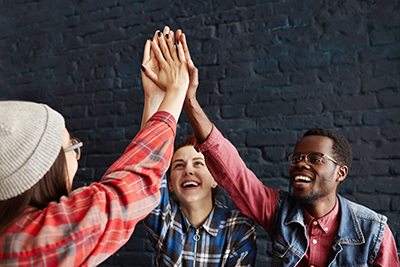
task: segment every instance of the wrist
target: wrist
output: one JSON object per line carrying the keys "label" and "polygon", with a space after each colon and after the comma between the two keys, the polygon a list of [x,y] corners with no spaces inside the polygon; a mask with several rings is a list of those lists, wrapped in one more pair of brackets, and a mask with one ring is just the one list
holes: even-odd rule
{"label": "wrist", "polygon": [[191,97],[187,97],[187,95],[184,101],[184,106],[189,107],[187,108],[191,107],[195,107],[197,104],[198,106],[198,104],[197,100],[195,96]]}

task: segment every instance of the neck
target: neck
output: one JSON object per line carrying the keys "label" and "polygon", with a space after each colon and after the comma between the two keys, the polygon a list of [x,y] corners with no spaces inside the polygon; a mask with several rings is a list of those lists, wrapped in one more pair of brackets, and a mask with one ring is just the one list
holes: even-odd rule
{"label": "neck", "polygon": [[320,199],[312,203],[303,203],[302,205],[307,211],[310,215],[317,219],[321,218],[328,214],[329,213],[335,208],[336,202],[336,194],[334,198]]}
{"label": "neck", "polygon": [[210,200],[205,202],[199,203],[196,202],[192,203],[180,203],[181,207],[182,210],[192,224],[197,228],[201,226],[207,218],[211,212],[213,207],[213,202],[211,198]]}

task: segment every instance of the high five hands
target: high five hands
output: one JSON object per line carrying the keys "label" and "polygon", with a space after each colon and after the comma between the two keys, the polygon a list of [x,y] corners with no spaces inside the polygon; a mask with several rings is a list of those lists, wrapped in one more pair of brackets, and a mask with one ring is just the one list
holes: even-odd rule
{"label": "high five hands", "polygon": [[163,32],[157,31],[150,42],[151,48],[150,57],[148,57],[148,41],[146,44],[145,56],[143,60],[149,59],[143,63],[142,68],[149,79],[161,89],[165,91],[172,90],[179,90],[183,88],[186,90],[189,83],[188,68],[182,45],[180,41],[174,42],[174,33],[166,26]]}
{"label": "high five hands", "polygon": [[[180,29],[176,31],[176,36],[167,25],[162,32],[156,31],[152,39],[146,42],[142,64],[142,80],[145,96],[145,107],[143,115],[142,126],[153,113],[163,107],[164,102],[169,99],[168,91],[170,96],[179,94],[183,91],[187,92],[186,99],[195,97],[196,89],[198,85],[198,72],[191,59],[185,36]],[[190,73],[190,79],[188,76],[188,69]],[[178,105],[181,109],[182,105]]]}

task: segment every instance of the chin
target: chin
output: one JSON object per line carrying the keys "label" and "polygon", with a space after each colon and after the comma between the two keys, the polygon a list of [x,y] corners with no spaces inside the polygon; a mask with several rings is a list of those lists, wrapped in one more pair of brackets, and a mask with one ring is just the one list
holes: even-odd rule
{"label": "chin", "polygon": [[315,195],[299,195],[295,194],[293,195],[295,199],[299,201],[300,203],[305,204],[312,204],[317,201],[319,197]]}

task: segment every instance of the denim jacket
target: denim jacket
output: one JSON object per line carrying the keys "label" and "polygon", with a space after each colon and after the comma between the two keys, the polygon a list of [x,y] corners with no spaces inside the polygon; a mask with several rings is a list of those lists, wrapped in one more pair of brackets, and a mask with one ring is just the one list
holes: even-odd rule
{"label": "denim jacket", "polygon": [[[372,265],[379,250],[386,224],[387,218],[365,207],[352,202],[338,195],[340,208],[339,211],[340,221],[338,231],[331,249],[329,257],[329,267],[354,266],[360,267]],[[272,266],[296,266],[301,260],[305,254],[308,248],[308,240],[301,204],[292,197],[288,192],[280,191],[275,213],[273,234],[273,246],[272,250],[273,256]]]}

